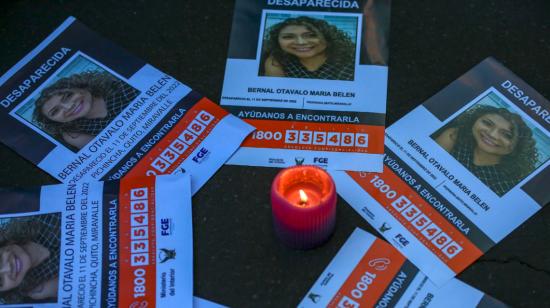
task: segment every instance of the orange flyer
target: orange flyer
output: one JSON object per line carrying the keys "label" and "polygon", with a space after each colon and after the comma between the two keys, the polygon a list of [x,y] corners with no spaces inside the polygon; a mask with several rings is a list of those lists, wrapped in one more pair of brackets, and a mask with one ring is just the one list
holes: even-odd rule
{"label": "orange flyer", "polygon": [[453,279],[441,288],[436,286],[396,249],[386,242],[360,229],[357,227],[297,307],[345,307],[349,308],[362,307],[484,307],[507,307],[506,305],[457,279]]}

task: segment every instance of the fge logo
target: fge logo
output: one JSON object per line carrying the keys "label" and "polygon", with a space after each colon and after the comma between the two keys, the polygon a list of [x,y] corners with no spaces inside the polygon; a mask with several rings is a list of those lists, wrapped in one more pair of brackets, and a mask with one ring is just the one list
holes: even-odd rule
{"label": "fge logo", "polygon": [[208,155],[209,155],[210,151],[204,147],[199,150],[199,152],[191,159],[195,162],[200,164]]}
{"label": "fge logo", "polygon": [[409,242],[405,237],[400,234],[398,234],[393,238],[396,240],[402,245],[403,245],[403,247],[408,245],[409,243]]}
{"label": "fge logo", "polygon": [[323,164],[328,164],[328,158],[324,157],[314,157],[313,161],[314,163]]}
{"label": "fge logo", "polygon": [[161,235],[163,236],[167,236],[172,234],[173,227],[172,223],[172,219],[168,218],[161,218],[160,222],[161,224]]}

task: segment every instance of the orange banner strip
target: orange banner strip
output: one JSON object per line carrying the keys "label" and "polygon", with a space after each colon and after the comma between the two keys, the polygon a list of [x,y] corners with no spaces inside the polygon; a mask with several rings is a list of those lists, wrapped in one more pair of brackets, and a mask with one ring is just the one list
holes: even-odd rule
{"label": "orange banner strip", "polygon": [[437,210],[425,201],[414,188],[412,188],[397,175],[385,166],[383,173],[371,173],[347,172],[350,176],[422,243],[451,269],[456,273],[460,272],[484,253]]}
{"label": "orange banner strip", "polygon": [[322,151],[383,154],[384,149],[383,145],[384,141],[384,127],[380,126],[349,124],[319,123],[267,120],[253,120],[247,119],[246,122],[256,127],[257,130],[243,142],[243,147],[288,149]]}

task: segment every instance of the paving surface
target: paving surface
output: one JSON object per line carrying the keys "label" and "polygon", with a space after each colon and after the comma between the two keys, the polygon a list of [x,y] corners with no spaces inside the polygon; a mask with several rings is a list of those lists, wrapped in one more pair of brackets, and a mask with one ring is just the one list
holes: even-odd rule
{"label": "paving surface", "polygon": [[[271,215],[268,191],[277,169],[224,166],[202,189],[194,198],[194,232],[195,294],[231,306],[292,306],[298,303],[356,226],[375,233],[341,198],[338,202],[337,228],[331,240],[320,248],[304,252],[286,249],[275,238],[271,225]],[[525,80],[546,97],[550,96],[550,4],[547,0],[531,1],[504,1],[490,0],[468,1],[393,1],[390,40],[390,68],[387,122],[391,124],[486,57],[493,56]],[[214,100],[220,99],[234,3],[230,1],[179,0],[149,1],[42,1],[22,0],[18,1],[3,1],[0,5],[0,73],[4,72],[35,46],[69,15],[73,15],[104,36]],[[550,206],[547,206],[457,277],[512,306],[533,307],[550,307]],[[0,186],[20,186],[50,184],[56,181],[4,146],[0,145]]]}

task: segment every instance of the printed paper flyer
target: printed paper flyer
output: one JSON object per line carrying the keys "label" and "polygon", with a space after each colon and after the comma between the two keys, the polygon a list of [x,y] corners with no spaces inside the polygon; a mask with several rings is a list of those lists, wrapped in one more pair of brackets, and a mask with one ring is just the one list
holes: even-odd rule
{"label": "printed paper flyer", "polygon": [[4,305],[24,305],[60,307],[146,307],[163,306],[168,307],[193,305],[193,253],[190,179],[188,175],[145,177],[124,178],[120,181],[100,182],[84,182],[47,186],[24,190],[4,190],[0,192],[3,202],[0,208],[0,244],[1,282],[0,302]]}
{"label": "printed paper flyer", "polygon": [[205,299],[197,297],[194,297],[193,303],[193,307],[196,308],[222,308],[227,307]]}
{"label": "printed paper flyer", "polygon": [[446,282],[473,262],[550,201],[548,186],[550,179],[550,103],[527,84],[495,60],[488,58],[387,129],[384,173],[333,172],[340,195],[391,243],[438,285]]}
{"label": "printed paper flyer", "polygon": [[217,169],[227,160],[253,128],[178,81],[128,53],[90,30],[73,18],[68,18],[64,23],[0,79],[0,140],[20,154],[61,181],[74,183],[84,180],[115,180],[127,176],[154,175],[189,172],[192,178],[192,193],[196,192]]}
{"label": "printed paper flyer", "polygon": [[457,279],[452,279],[440,288],[434,284],[397,250],[387,243],[357,227],[298,306],[303,307],[374,307],[378,308],[393,307],[466,307],[489,308],[506,307],[506,305]]}
{"label": "printed paper flyer", "polygon": [[390,0],[291,1],[287,0],[238,0],[236,3],[221,103],[229,111],[257,128],[230,160],[229,164],[275,167],[286,167],[298,164],[309,164],[337,170],[372,171],[382,171],[382,163],[388,66],[387,68]]}

